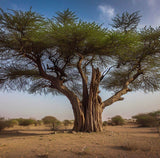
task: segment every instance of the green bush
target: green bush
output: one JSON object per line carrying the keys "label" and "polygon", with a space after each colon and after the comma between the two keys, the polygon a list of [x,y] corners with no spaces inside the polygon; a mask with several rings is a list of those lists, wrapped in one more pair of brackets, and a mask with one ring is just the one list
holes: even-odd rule
{"label": "green bush", "polygon": [[111,118],[112,124],[113,125],[124,125],[125,122],[123,118],[119,115],[118,115],[116,116],[115,116]]}
{"label": "green bush", "polygon": [[149,113],[147,114],[140,114],[132,117],[135,118],[137,123],[142,127],[154,127],[158,125],[158,122],[155,116]]}
{"label": "green bush", "polygon": [[37,120],[35,124],[35,126],[39,125],[39,126],[43,124],[43,121],[41,120]]}
{"label": "green bush", "polygon": [[5,118],[0,118],[0,131],[1,131],[5,128],[7,127],[6,124],[5,120],[3,119]]}
{"label": "green bush", "polygon": [[28,126],[34,124],[36,124],[36,120],[32,119],[26,119],[20,118],[15,120],[19,121],[18,122],[20,126]]}
{"label": "green bush", "polygon": [[103,121],[103,126],[107,126],[108,125],[107,121]]}
{"label": "green bush", "polygon": [[65,127],[65,128],[71,124],[73,123],[69,120],[64,120],[63,123]]}
{"label": "green bush", "polygon": [[15,121],[11,119],[9,120],[5,120],[4,118],[0,118],[0,131],[1,131],[5,128],[13,127],[15,124],[15,123],[19,123],[17,122],[15,122]]}
{"label": "green bush", "polygon": [[61,123],[56,117],[51,116],[47,116],[42,119],[43,123],[50,126],[51,128],[51,130],[55,130],[59,128],[58,127],[62,124]]}
{"label": "green bush", "polygon": [[13,119],[9,119],[11,120],[6,120],[6,123],[7,127],[14,127],[14,126],[19,124],[17,120]]}
{"label": "green bush", "polygon": [[72,124],[70,120],[64,120],[63,122],[64,126],[68,126],[68,125]]}

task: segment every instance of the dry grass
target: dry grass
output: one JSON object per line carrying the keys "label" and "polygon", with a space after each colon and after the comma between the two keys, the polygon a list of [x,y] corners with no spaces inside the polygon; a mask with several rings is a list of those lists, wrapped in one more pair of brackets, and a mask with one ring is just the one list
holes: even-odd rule
{"label": "dry grass", "polygon": [[145,151],[151,151],[151,145],[149,144],[143,143],[145,142],[142,143],[134,141],[130,141],[128,140],[122,144],[121,148],[124,150],[134,151],[139,150],[147,152]]}

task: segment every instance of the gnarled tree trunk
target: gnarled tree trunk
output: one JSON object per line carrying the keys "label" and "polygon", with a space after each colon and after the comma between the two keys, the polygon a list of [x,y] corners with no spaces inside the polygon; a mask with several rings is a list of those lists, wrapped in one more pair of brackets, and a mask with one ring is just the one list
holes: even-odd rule
{"label": "gnarled tree trunk", "polygon": [[81,102],[79,99],[75,94],[66,87],[62,85],[58,86],[58,90],[64,94],[70,101],[71,102],[75,120],[73,130],[79,132],[79,131],[84,132],[95,132],[102,131],[102,115],[103,109],[107,106],[108,106],[117,101],[124,100],[121,96],[125,94],[131,90],[128,87],[129,84],[134,81],[137,77],[137,76],[141,74],[141,71],[139,71],[129,79],[127,80],[122,89],[113,95],[113,96],[102,102],[100,97],[99,94],[99,86],[101,79],[101,74],[98,68],[96,68],[92,67],[92,76],[89,90],[86,89],[87,82],[85,76],[84,78],[83,73],[79,66],[83,80],[83,85],[85,85],[83,88],[83,99]]}
{"label": "gnarled tree trunk", "polygon": [[[90,87],[90,89],[88,99],[87,101],[85,97],[86,103],[82,102],[79,106],[81,108],[81,112],[83,112],[84,122],[83,124],[80,123],[82,118],[76,116],[75,111],[74,113],[75,117],[75,121],[73,130],[77,131],[90,132],[95,132],[102,131],[102,104],[101,99],[99,95],[99,86],[101,74],[100,75],[99,69],[94,69],[93,67],[92,72],[92,77]],[[74,112],[74,109],[73,110]]]}

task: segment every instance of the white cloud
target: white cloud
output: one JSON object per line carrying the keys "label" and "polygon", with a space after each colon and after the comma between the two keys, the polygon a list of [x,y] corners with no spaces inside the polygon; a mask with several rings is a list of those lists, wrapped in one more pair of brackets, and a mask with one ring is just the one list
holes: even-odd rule
{"label": "white cloud", "polygon": [[98,8],[100,12],[100,19],[103,20],[111,20],[111,17],[112,19],[115,15],[115,9],[109,5],[99,5]]}

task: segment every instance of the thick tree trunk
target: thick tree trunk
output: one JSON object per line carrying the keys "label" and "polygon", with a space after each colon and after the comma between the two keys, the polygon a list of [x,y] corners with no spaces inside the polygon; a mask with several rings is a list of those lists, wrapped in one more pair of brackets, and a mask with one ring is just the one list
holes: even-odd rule
{"label": "thick tree trunk", "polygon": [[92,77],[90,86],[90,90],[88,98],[87,103],[84,103],[80,106],[83,112],[84,122],[84,124],[81,124],[80,122],[81,118],[77,118],[75,114],[75,122],[73,130],[77,131],[90,132],[95,132],[102,131],[102,106],[101,99],[99,95],[99,88],[100,79],[101,75],[100,74],[99,69],[96,69],[92,68]]}
{"label": "thick tree trunk", "polygon": [[[99,96],[96,96],[92,97],[91,101],[88,105],[88,107],[86,107],[86,112],[82,114],[82,110],[80,114],[79,112],[81,111],[77,110],[73,110],[75,119],[74,123],[74,127],[73,130],[77,132],[81,131],[82,132],[97,132],[102,131],[102,111],[103,111],[100,103],[99,102]],[[83,119],[83,123],[82,121]]]}
{"label": "thick tree trunk", "polygon": [[87,97],[83,94],[85,97],[85,99],[81,101],[78,98],[75,94],[66,87],[61,84],[56,83],[56,88],[62,93],[69,99],[72,106],[74,117],[75,118],[73,130],[77,132],[81,131],[82,132],[95,132],[102,131],[102,111],[103,111],[101,99],[99,95],[99,85],[101,76],[100,72],[98,68],[96,69],[92,67],[92,76],[90,85],[89,94],[87,91]]}
{"label": "thick tree trunk", "polygon": [[[93,104],[87,108],[86,115],[83,115],[84,116],[82,120],[82,115],[79,115],[81,117],[77,117],[77,115],[73,115],[75,116],[74,128],[72,129],[77,132],[97,132],[102,131],[102,109],[100,105],[98,104]],[[85,121],[84,122],[84,124],[81,123],[81,120]]]}

